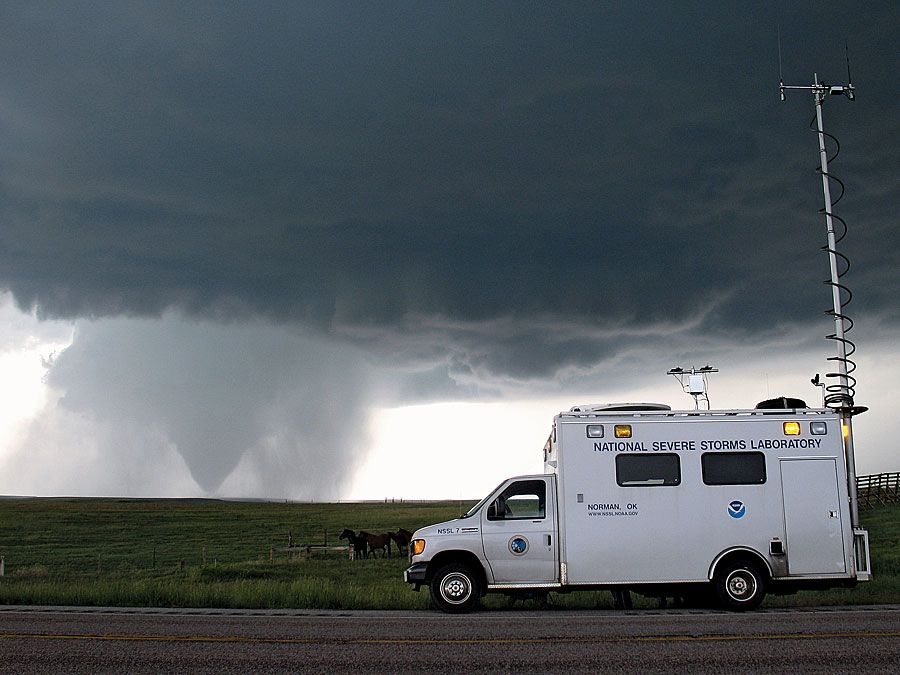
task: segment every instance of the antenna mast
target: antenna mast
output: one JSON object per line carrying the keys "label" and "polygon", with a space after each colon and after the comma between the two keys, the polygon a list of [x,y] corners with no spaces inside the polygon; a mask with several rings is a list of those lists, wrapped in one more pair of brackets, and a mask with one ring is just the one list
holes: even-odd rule
{"label": "antenna mast", "polygon": [[814,74],[814,84],[810,86],[786,86],[781,80],[780,87],[780,95],[783,102],[786,98],[785,90],[800,90],[811,91],[814,96],[820,160],[820,171],[822,179],[824,198],[824,207],[830,268],[833,306],[832,313],[835,326],[835,339],[837,346],[838,382],[839,400],[841,408],[853,406],[852,387],[847,366],[847,347],[845,317],[842,312],[841,290],[846,288],[841,285],[838,258],[843,256],[837,251],[828,168],[828,159],[823,122],[823,104],[828,95],[845,95],[851,101],[855,100],[855,88],[848,80],[848,85],[827,85],[819,82],[816,74]]}
{"label": "antenna mast", "polygon": [[[847,56],[848,81],[846,85],[828,85],[820,82],[816,73],[812,86],[787,86],[781,78],[779,88],[781,101],[786,100],[786,92],[790,90],[811,91],[814,97],[816,130],[818,138],[820,165],[824,197],[824,214],[827,233],[827,248],[831,272],[830,281],[826,281],[832,288],[833,309],[828,312],[834,318],[834,335],[827,336],[837,344],[837,355],[828,359],[837,363],[839,373],[829,373],[826,377],[836,377],[839,382],[826,388],[831,394],[825,397],[825,404],[837,410],[840,414],[846,455],[852,526],[859,527],[855,462],[852,429],[852,417],[868,409],[861,406],[855,406],[853,400],[855,380],[850,374],[856,366],[847,358],[856,348],[844,335],[852,326],[852,321],[842,313],[843,307],[849,302],[850,292],[839,280],[849,267],[849,259],[837,251],[836,245],[844,235],[835,236],[834,220],[839,220],[846,230],[846,224],[832,212],[833,205],[829,180],[836,180],[841,188],[838,200],[843,193],[843,185],[828,172],[828,154],[826,148],[826,136],[836,141],[834,137],[824,131],[823,118],[823,104],[828,96],[844,95],[851,101],[855,100],[855,89],[850,78],[849,56]],[[840,270],[838,262],[839,258],[844,262],[844,269]],[[814,386],[819,384],[818,374],[813,381]],[[779,36],[779,68],[781,61]],[[842,291],[846,293],[846,301],[842,297]]]}

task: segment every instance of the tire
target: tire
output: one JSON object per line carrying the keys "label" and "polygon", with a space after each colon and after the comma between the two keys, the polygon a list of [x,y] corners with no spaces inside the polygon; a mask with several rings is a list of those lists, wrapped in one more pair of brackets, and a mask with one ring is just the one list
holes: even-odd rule
{"label": "tire", "polygon": [[745,559],[741,559],[723,564],[722,569],[717,572],[715,580],[715,590],[721,606],[730,611],[746,611],[758,608],[763,601],[766,593],[766,577],[759,564]]}
{"label": "tire", "polygon": [[433,602],[438,608],[447,613],[465,613],[471,611],[477,604],[481,596],[481,582],[477,574],[468,566],[458,563],[451,563],[439,569],[432,579],[429,586]]}

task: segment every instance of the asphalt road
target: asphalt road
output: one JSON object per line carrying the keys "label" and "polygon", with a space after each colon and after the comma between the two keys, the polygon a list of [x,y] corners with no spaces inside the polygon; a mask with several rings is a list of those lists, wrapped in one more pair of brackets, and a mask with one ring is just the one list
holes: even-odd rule
{"label": "asphalt road", "polygon": [[891,672],[900,672],[900,606],[872,607],[761,611],[743,615],[697,610],[675,610],[612,612],[519,611],[485,612],[459,617],[430,612],[353,612],[117,609],[0,607],[0,673],[36,673],[213,672],[217,673],[278,672],[668,672]]}

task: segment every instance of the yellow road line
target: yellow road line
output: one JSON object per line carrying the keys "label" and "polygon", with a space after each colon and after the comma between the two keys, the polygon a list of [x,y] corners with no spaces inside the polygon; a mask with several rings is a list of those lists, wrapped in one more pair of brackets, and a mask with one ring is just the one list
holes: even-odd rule
{"label": "yellow road line", "polygon": [[0,632],[0,639],[33,639],[101,641],[188,642],[233,643],[254,644],[344,645],[490,645],[622,643],[695,642],[789,640],[854,638],[900,638],[900,631],[866,631],[862,632],[795,633],[758,634],[631,636],[550,637],[538,638],[471,638],[451,639],[429,638],[369,638],[365,639],[303,638],[269,638],[246,636],[179,635],[78,634],[58,634],[7,632]]}

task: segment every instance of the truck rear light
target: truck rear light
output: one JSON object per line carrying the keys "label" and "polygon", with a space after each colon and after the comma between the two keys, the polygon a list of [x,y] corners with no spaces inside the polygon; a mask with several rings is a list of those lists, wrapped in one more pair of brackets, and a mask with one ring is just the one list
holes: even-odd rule
{"label": "truck rear light", "polygon": [[812,435],[827,435],[827,426],[826,422],[818,421],[816,422],[810,422],[810,431]]}
{"label": "truck rear light", "polygon": [[622,425],[615,425],[614,432],[616,438],[632,438],[632,429],[631,425],[624,424]]}
{"label": "truck rear light", "polygon": [[799,435],[801,430],[800,423],[795,421],[785,422],[783,424],[784,435]]}
{"label": "truck rear light", "polygon": [[603,425],[594,424],[590,424],[586,426],[586,432],[588,438],[604,438],[604,429]]}

